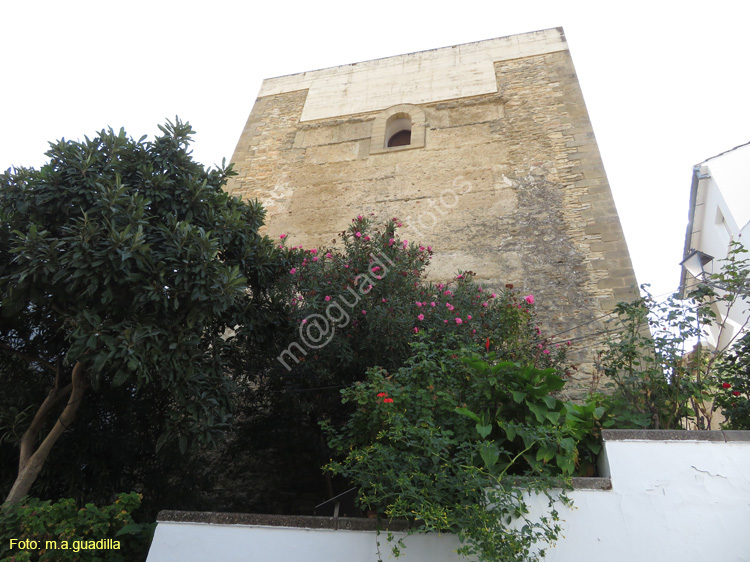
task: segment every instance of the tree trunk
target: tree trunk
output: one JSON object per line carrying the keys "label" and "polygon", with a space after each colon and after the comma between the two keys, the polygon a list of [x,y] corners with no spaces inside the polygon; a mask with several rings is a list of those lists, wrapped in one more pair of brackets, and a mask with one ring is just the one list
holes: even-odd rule
{"label": "tree trunk", "polygon": [[[30,489],[47,459],[52,448],[59,438],[73,421],[78,408],[87,388],[87,384],[81,363],[77,362],[73,368],[71,384],[62,389],[55,386],[38,410],[31,425],[24,434],[21,443],[18,475],[4,503],[14,504],[29,493]],[[67,404],[47,436],[32,454],[33,448],[43,424],[55,403],[65,396],[70,391],[70,395]]]}

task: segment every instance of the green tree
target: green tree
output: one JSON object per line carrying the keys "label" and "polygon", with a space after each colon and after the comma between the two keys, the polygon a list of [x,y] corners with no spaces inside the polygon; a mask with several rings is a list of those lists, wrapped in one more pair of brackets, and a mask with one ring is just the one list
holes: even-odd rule
{"label": "green tree", "polygon": [[[129,436],[136,441],[147,434],[157,449],[175,444],[180,452],[213,442],[230,424],[232,385],[227,371],[236,343],[243,341],[266,345],[273,337],[280,301],[271,289],[283,268],[283,256],[266,237],[257,234],[265,215],[259,204],[242,202],[221,190],[232,168],[207,169],[192,160],[189,146],[193,130],[178,120],[160,128],[163,134],[152,141],[131,139],[125,132],[103,131],[81,142],[63,140],[50,144],[49,162],[39,169],[11,169],[0,176],[0,370],[4,389],[1,440],[18,447],[18,473],[5,501],[14,503],[27,494],[61,436],[74,425],[79,409],[97,393],[132,406],[140,432]],[[116,423],[118,408],[99,402],[98,425]]]}

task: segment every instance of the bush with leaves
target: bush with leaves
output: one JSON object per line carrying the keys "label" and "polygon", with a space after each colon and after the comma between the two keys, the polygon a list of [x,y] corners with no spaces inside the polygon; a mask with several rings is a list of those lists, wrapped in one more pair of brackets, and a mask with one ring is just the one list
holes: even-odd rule
{"label": "bush with leaves", "polygon": [[[406,518],[414,522],[410,532],[454,531],[463,543],[459,553],[485,561],[530,560],[542,555],[545,544],[555,540],[558,531],[556,510],[540,520],[528,519],[525,494],[542,493],[561,482],[553,477],[573,475],[578,458],[575,431],[567,421],[568,407],[552,394],[562,388],[565,382],[554,368],[543,369],[497,359],[496,353],[464,347],[458,335],[427,333],[412,345],[413,355],[402,368],[391,372],[378,368],[370,370],[366,379],[342,391],[343,400],[356,408],[342,427],[324,423],[332,447],[342,458],[327,465],[328,471],[345,477],[359,486],[359,500],[364,507],[388,518]],[[396,544],[395,552],[404,546]]]}
{"label": "bush with leaves", "polygon": [[[290,353],[280,355],[286,365],[276,361],[277,371],[259,373],[245,399],[243,430],[232,444],[232,466],[244,459],[244,469],[233,469],[234,475],[253,474],[252,479],[242,480],[240,488],[249,492],[251,505],[266,510],[309,513],[315,505],[348,487],[347,483],[322,477],[318,468],[331,457],[318,425],[323,419],[342,425],[350,413],[350,404],[341,406],[339,390],[365,378],[367,370],[377,365],[390,371],[399,368],[415,352],[409,345],[428,331],[436,338],[449,333],[459,342],[492,350],[505,361],[517,361],[543,369],[563,361],[567,345],[556,346],[543,337],[534,318],[534,297],[520,292],[509,285],[494,293],[476,282],[471,272],[458,273],[449,283],[430,283],[424,278],[433,248],[400,238],[400,221],[391,218],[382,223],[370,216],[358,216],[342,234],[338,246],[314,248],[289,247],[290,266],[286,275],[296,330],[285,344]],[[300,328],[303,334],[325,335],[320,345],[308,348],[300,337]],[[262,435],[263,443],[241,437],[245,435]],[[290,239],[282,233],[279,245],[285,247]],[[272,471],[264,472],[268,463],[273,463]],[[231,509],[248,509],[235,504]]]}
{"label": "bush with leaves", "polygon": [[[409,345],[416,334],[428,330],[435,335],[453,333],[465,342],[484,343],[489,337],[491,347],[508,360],[521,360],[542,366],[550,365],[551,358],[563,352],[559,347],[552,348],[534,325],[532,294],[522,298],[509,284],[500,292],[491,292],[473,281],[474,272],[459,272],[450,283],[429,283],[423,279],[432,254],[432,247],[400,239],[398,232],[401,223],[395,218],[378,225],[369,217],[358,216],[341,236],[343,250],[295,247],[290,250],[297,264],[288,271],[296,322],[302,333],[316,332],[325,336],[312,350],[297,350],[296,360],[304,361],[306,367],[319,371],[339,372],[336,378],[340,382],[342,369],[352,370],[360,379],[366,369],[376,365],[388,368],[400,365],[411,353]],[[299,367],[293,357],[289,362],[294,370]]]}
{"label": "bush with leaves", "polygon": [[36,498],[24,498],[16,504],[6,504],[0,510],[0,562],[133,562],[145,560],[152,537],[154,525],[134,522],[132,514],[140,506],[141,496],[135,493],[119,494],[116,501],[110,505],[98,507],[90,503],[79,509],[73,499],[62,499],[56,502],[42,501]]}
{"label": "bush with leaves", "polygon": [[599,357],[599,372],[594,381],[604,380],[606,393],[592,395],[590,403],[605,407],[606,412],[602,421],[603,427],[673,429],[691,427],[707,429],[712,427],[713,414],[718,407],[727,408],[731,427],[737,428],[746,407],[746,363],[747,344],[742,340],[722,344],[718,349],[710,349],[700,341],[707,336],[707,327],[718,325],[717,341],[722,342],[728,325],[717,312],[721,310],[726,317],[734,307],[749,302],[748,277],[750,262],[744,255],[747,251],[739,244],[733,242],[720,270],[695,286],[684,301],[675,294],[659,302],[642,286],[644,296],[630,303],[618,303],[604,347]]}

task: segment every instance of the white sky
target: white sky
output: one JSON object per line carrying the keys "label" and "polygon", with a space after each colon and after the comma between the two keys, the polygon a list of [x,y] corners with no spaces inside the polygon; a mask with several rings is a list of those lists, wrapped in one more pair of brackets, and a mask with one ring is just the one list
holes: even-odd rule
{"label": "white sky", "polygon": [[[8,1],[0,6],[0,81],[0,170],[13,165],[40,166],[49,140],[87,136],[106,126],[124,127],[132,137],[157,133],[156,125],[178,114],[197,130],[194,155],[204,165],[229,160],[264,78],[554,27],[564,27],[639,281],[651,283],[654,295],[677,288],[685,232],[692,164],[750,140],[750,41],[747,29],[750,4],[743,1],[622,2],[446,1],[310,2],[190,1]],[[750,149],[743,149],[717,178],[750,192]],[[716,170],[723,164],[718,159],[709,164]]]}

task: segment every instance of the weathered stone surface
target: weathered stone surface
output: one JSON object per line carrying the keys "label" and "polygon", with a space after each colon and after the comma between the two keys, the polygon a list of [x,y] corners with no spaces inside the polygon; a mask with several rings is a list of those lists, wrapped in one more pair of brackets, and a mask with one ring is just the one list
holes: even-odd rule
{"label": "weathered stone surface", "polygon": [[[571,59],[561,30],[548,30],[487,42],[485,58],[476,54],[484,42],[471,44],[471,63],[481,75],[481,87],[449,83],[463,72],[454,51],[441,49],[309,73],[266,81],[232,160],[241,173],[227,188],[235,195],[262,200],[268,211],[268,234],[287,233],[292,244],[326,246],[357,214],[373,213],[382,218],[399,217],[404,223],[403,237],[431,245],[436,252],[428,277],[437,280],[449,279],[457,270],[473,270],[488,288],[498,288],[509,282],[534,295],[546,334],[582,343],[573,347],[575,360],[580,363],[578,386],[583,388],[591,373],[597,339],[590,336],[603,330],[602,317],[619,301],[637,296],[637,285],[619,221]],[[384,139],[372,139],[374,119],[389,107],[377,105],[394,96],[373,91],[384,86],[418,94],[396,96],[401,104],[416,104],[424,114],[424,148],[382,150]],[[339,95],[355,97],[326,101],[318,94],[326,88],[339,88],[343,76],[352,84]],[[410,81],[409,68],[420,68],[418,82]],[[334,108],[356,110],[354,114],[337,114]],[[494,75],[495,84],[487,85],[487,71]],[[381,153],[370,153],[375,142]],[[308,90],[318,92],[310,102]]]}

